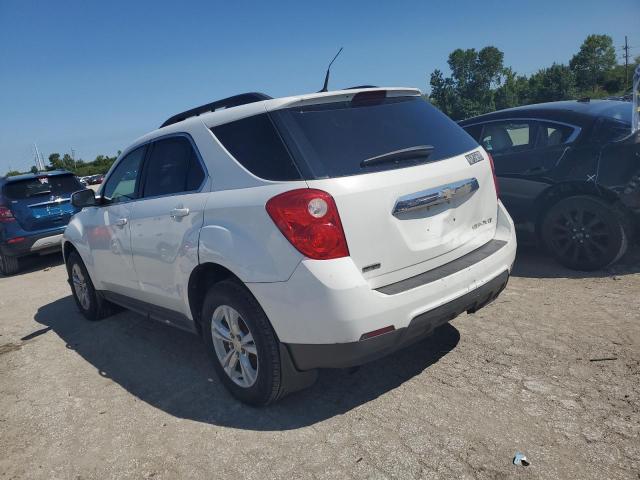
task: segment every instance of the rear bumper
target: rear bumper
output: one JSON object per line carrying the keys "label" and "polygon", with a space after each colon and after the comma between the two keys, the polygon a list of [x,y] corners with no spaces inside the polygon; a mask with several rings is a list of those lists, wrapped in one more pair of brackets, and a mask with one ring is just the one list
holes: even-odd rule
{"label": "rear bumper", "polygon": [[308,370],[316,368],[346,368],[361,365],[395,352],[430,335],[436,328],[448,322],[464,312],[473,313],[494,300],[506,286],[510,273],[506,270],[495,278],[478,288],[444,305],[413,318],[407,326],[379,336],[356,342],[329,344],[286,344],[294,363],[299,370]]}
{"label": "rear bumper", "polygon": [[[287,282],[255,283],[247,284],[269,318],[280,341],[287,345],[299,367],[312,368],[320,366],[347,366],[361,363],[394,350],[422,333],[427,334],[435,327],[462,312],[475,309],[474,304],[480,304],[504,286],[515,258],[516,242],[514,225],[501,203],[498,209],[496,232],[492,240],[477,250],[436,268],[386,286],[371,286],[349,257],[325,261],[303,260]],[[396,332],[361,341],[363,334],[392,326]],[[320,362],[317,352],[321,352],[320,357],[336,355],[336,359],[326,358]]]}
{"label": "rear bumper", "polygon": [[15,243],[9,243],[5,240],[0,243],[0,249],[4,255],[18,257],[34,254],[44,253],[60,249],[64,230],[64,226],[63,228],[28,235],[26,234],[19,235],[25,239]]}

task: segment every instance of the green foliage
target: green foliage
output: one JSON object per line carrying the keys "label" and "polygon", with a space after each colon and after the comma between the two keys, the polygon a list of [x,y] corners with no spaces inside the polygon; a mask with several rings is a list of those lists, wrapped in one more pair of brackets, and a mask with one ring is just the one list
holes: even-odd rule
{"label": "green foliage", "polygon": [[[519,75],[509,67],[503,66],[503,53],[495,47],[489,46],[477,51],[473,49],[456,49],[449,55],[448,62],[451,74],[448,78],[439,70],[435,70],[430,77],[431,92],[428,99],[456,121],[492,111],[521,105],[579,98],[587,96],[595,98],[625,93],[625,66],[616,65],[616,57],[612,39],[606,35],[589,35],[568,65],[555,63],[549,67],[540,69],[530,76]],[[640,63],[640,57],[627,69],[631,77],[635,64]]]}
{"label": "green foliage", "polygon": [[551,67],[539,70],[529,78],[529,89],[526,103],[538,103],[571,99],[575,97],[577,93],[575,86],[575,74],[568,66],[554,63]]}
{"label": "green foliage", "polygon": [[589,35],[582,44],[578,53],[574,55],[570,62],[570,68],[576,73],[576,84],[578,88],[585,90],[590,89],[594,92],[598,91],[599,87],[603,84],[607,72],[612,69],[616,64],[616,54],[612,38],[607,35]]}
{"label": "green foliage", "polygon": [[11,170],[6,173],[6,177],[14,176],[23,174],[22,173],[22,172],[14,170]]}
{"label": "green foliage", "polygon": [[103,155],[98,155],[92,162],[86,162],[80,159],[75,161],[67,152],[61,157],[59,153],[53,153],[49,155],[49,164],[46,168],[50,170],[62,169],[70,171],[74,173],[78,176],[86,176],[106,173],[117,158],[117,156],[111,157]]}
{"label": "green foliage", "polygon": [[[49,165],[45,166],[47,171],[62,169],[67,170],[80,177],[106,173],[121,153],[119,150],[117,155],[112,157],[103,155],[98,155],[92,162],[86,162],[80,159],[74,161],[70,154],[65,153],[62,157],[59,153],[53,153],[49,155]],[[13,176],[25,173],[13,170],[5,174],[8,176]],[[38,173],[37,166],[31,166],[30,173]]]}
{"label": "green foliage", "polygon": [[430,79],[432,93],[430,97],[432,102],[453,118],[464,118],[495,110],[494,97],[495,93],[494,88],[500,84],[504,73],[503,62],[503,53],[495,47],[489,46],[477,51],[473,49],[456,49],[449,56],[448,62],[452,75],[446,79],[439,70],[434,71]]}

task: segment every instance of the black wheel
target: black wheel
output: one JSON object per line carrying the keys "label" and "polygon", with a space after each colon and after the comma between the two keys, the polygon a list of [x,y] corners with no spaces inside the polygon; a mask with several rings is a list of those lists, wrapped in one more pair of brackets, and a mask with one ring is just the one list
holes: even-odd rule
{"label": "black wheel", "polygon": [[615,262],[625,254],[628,246],[628,241],[625,216],[618,210],[597,197],[583,196],[574,196],[562,200],[551,207],[544,218],[541,228],[542,239],[546,247],[559,263],[571,269],[589,271],[603,268]]}
{"label": "black wheel", "polygon": [[15,274],[19,271],[19,261],[17,257],[9,256],[5,255],[0,252],[0,274],[7,276]]}
{"label": "black wheel", "polygon": [[226,387],[236,398],[250,405],[266,405],[278,399],[281,390],[282,368],[279,351],[279,343],[264,312],[256,300],[244,286],[234,281],[226,280],[212,286],[205,299],[202,314],[202,333],[204,342],[217,374]]}
{"label": "black wheel", "polygon": [[68,276],[72,291],[73,297],[78,308],[85,318],[92,321],[100,320],[109,314],[108,304],[100,297],[96,291],[86,268],[79,254],[74,251],[68,257],[66,267],[67,265]]}

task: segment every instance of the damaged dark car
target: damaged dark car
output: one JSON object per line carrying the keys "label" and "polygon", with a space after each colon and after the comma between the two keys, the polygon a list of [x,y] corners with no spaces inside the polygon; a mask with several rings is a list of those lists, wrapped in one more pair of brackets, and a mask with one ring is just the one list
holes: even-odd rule
{"label": "damaged dark car", "polygon": [[639,233],[640,217],[640,131],[631,132],[632,102],[584,99],[523,106],[474,117],[460,122],[461,126],[492,155],[499,182],[500,196],[518,227],[520,241],[535,242],[543,246],[563,265],[576,270],[597,270],[612,264],[622,257]]}

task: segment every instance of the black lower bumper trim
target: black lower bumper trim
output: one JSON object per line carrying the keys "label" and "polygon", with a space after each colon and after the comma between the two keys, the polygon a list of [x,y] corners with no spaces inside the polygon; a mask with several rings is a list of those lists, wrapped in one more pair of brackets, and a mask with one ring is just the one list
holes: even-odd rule
{"label": "black lower bumper trim", "polygon": [[30,255],[34,255],[43,254],[56,251],[61,250],[61,245],[55,245],[49,246],[36,250],[32,250],[33,245],[40,239],[46,238],[59,235],[63,233],[64,229],[60,230],[62,231],[56,232],[39,233],[37,234],[25,235],[23,240],[19,242],[10,244],[6,242],[0,243],[0,250],[3,255],[16,257],[20,257]]}
{"label": "black lower bumper trim", "polygon": [[448,322],[463,312],[474,313],[495,299],[506,286],[510,273],[506,270],[490,281],[476,289],[446,304],[417,316],[407,326],[382,335],[361,341],[355,342],[331,344],[285,344],[298,370],[308,370],[318,368],[346,368],[361,365],[385,356],[420,340],[428,336],[438,327]]}

